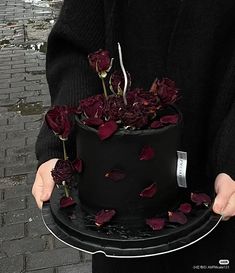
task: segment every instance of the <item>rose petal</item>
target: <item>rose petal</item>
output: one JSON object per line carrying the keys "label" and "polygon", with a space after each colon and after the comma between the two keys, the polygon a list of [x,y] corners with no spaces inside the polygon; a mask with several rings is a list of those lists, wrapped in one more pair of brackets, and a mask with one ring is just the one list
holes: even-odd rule
{"label": "rose petal", "polygon": [[171,222],[182,224],[182,225],[187,223],[187,217],[181,212],[173,212],[169,211],[168,214],[170,223]]}
{"label": "rose petal", "polygon": [[116,213],[115,210],[102,210],[98,212],[95,217],[95,224],[99,227],[103,225],[104,223],[109,222]]}
{"label": "rose petal", "polygon": [[118,126],[116,122],[111,120],[109,121],[108,121],[99,126],[98,132],[98,136],[99,136],[101,140],[107,139],[108,138],[112,135],[118,130]]}
{"label": "rose petal", "polygon": [[173,115],[167,115],[160,118],[160,122],[164,124],[175,124],[177,123],[179,119],[179,115],[177,114]]}
{"label": "rose petal", "polygon": [[147,219],[146,222],[146,224],[150,226],[153,230],[160,230],[164,228],[165,224],[165,220],[162,218],[150,218],[152,219]]}
{"label": "rose petal", "polygon": [[187,203],[184,203],[180,205],[179,210],[183,213],[187,214],[191,212],[192,208],[191,204]]}
{"label": "rose petal", "polygon": [[154,149],[150,146],[145,146],[141,151],[139,157],[140,160],[149,160],[153,158],[155,154],[155,153]]}
{"label": "rose petal", "polygon": [[60,208],[67,208],[67,207],[75,205],[76,203],[73,199],[72,197],[65,197],[65,196],[61,198],[60,201]]}
{"label": "rose petal", "polygon": [[123,179],[127,176],[126,175],[123,171],[119,170],[112,170],[108,172],[105,175],[105,177],[110,179],[114,181],[118,181]]}
{"label": "rose petal", "polygon": [[102,119],[98,118],[88,118],[84,120],[83,119],[83,123],[89,126],[99,126],[104,123]]}
{"label": "rose petal", "polygon": [[83,163],[81,159],[78,158],[76,159],[72,162],[72,165],[75,171],[77,171],[79,173],[83,172],[82,171]]}
{"label": "rose petal", "polygon": [[157,190],[157,188],[156,183],[151,184],[148,188],[147,186],[140,194],[141,197],[151,198],[156,194]]}
{"label": "rose petal", "polygon": [[164,126],[164,124],[163,124],[158,120],[156,120],[152,122],[150,126],[153,130],[154,129],[160,128]]}
{"label": "rose petal", "polygon": [[207,194],[203,193],[191,193],[191,198],[192,202],[196,203],[196,205],[199,205],[203,204],[210,205],[211,203],[211,199]]}

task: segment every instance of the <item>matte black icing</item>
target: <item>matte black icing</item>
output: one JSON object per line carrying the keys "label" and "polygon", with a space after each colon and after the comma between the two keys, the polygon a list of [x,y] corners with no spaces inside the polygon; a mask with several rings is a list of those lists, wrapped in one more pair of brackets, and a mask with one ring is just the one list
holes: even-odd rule
{"label": "matte black icing", "polygon": [[[124,130],[120,130],[111,137],[105,140],[101,141],[98,136],[96,130],[83,124],[77,119],[77,155],[83,160],[84,166],[83,172],[79,175],[78,184],[79,199],[84,210],[94,213],[102,209],[115,209],[117,213],[113,220],[128,225],[139,223],[139,225],[144,225],[146,217],[151,217],[157,214],[159,215],[178,205],[180,190],[177,184],[176,175],[177,152],[180,148],[180,133],[181,125],[170,125],[160,129],[136,130],[137,131]],[[153,159],[146,161],[140,161],[139,156],[140,152],[145,145],[150,145],[155,151],[155,155]],[[125,172],[126,176],[123,180],[117,181],[112,181],[104,176],[111,169],[119,169]],[[157,185],[157,192],[155,196],[151,198],[144,198],[139,196],[140,192],[145,188],[152,184],[154,181]]]}

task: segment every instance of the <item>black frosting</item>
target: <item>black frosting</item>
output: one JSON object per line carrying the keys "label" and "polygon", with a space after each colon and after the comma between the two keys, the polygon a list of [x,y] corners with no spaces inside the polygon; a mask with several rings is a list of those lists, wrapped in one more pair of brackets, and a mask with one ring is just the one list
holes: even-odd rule
{"label": "black frosting", "polygon": [[[143,225],[146,218],[166,214],[168,210],[179,205],[181,191],[177,184],[176,174],[177,158],[177,152],[180,148],[181,124],[170,125],[157,129],[135,130],[120,130],[109,138],[104,140],[100,140],[96,129],[86,126],[77,119],[77,156],[82,159],[84,167],[82,172],[78,178],[78,191],[79,197],[82,207],[85,211],[93,214],[103,209],[114,209],[116,214],[112,221],[128,225]],[[141,151],[145,145],[152,147],[156,153],[151,160],[140,160],[139,157]],[[125,178],[118,181],[114,181],[104,176],[106,173],[115,169],[121,170],[126,174]],[[151,198],[141,197],[140,193],[153,183],[157,184],[157,193]]]}

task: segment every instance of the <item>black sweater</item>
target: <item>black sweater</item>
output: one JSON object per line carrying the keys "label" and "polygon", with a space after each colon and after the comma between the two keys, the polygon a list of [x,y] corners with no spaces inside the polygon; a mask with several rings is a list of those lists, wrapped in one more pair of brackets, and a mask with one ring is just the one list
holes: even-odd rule
{"label": "black sweater", "polygon": [[[140,0],[65,0],[60,15],[49,36],[46,69],[52,105],[62,104],[78,105],[79,99],[102,92],[100,82],[96,74],[90,69],[87,59],[88,54],[102,48],[109,49],[117,60],[117,49],[116,42],[120,41],[123,50],[125,67],[131,73],[133,81],[132,87],[143,87],[148,89],[155,78],[168,77],[175,80],[182,96],[179,106],[183,113],[184,119],[184,125],[182,143],[182,150],[188,151],[188,178],[193,184],[213,182],[216,175],[221,172],[228,173],[235,181],[235,16],[235,0],[184,0],[150,0],[146,1]],[[36,144],[36,154],[40,164],[54,157],[62,157],[61,143],[47,127],[43,125]],[[75,156],[74,133],[68,141],[68,147],[70,158]]]}

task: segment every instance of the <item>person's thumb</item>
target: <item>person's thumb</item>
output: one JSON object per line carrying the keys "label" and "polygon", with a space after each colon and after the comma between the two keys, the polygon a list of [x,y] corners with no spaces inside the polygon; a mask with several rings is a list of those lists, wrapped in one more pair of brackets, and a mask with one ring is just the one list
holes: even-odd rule
{"label": "person's thumb", "polygon": [[215,213],[222,214],[223,210],[226,206],[230,197],[232,194],[232,192],[230,187],[230,183],[229,176],[221,173],[216,177],[215,184],[215,191],[217,195],[216,196],[215,201],[214,199],[213,209]]}

